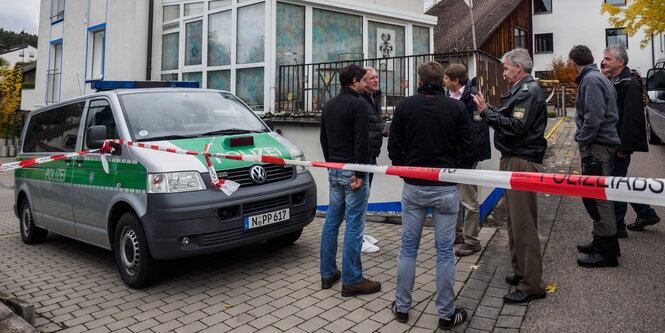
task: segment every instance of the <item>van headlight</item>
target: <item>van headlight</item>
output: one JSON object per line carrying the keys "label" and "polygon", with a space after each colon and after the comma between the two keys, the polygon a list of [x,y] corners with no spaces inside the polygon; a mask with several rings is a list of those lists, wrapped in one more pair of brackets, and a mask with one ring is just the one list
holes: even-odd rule
{"label": "van headlight", "polygon": [[149,174],[147,187],[148,189],[148,193],[171,193],[204,190],[206,189],[202,177],[198,172],[192,171],[186,172],[177,172],[163,173]]}
{"label": "van headlight", "polygon": [[[297,174],[301,174],[307,172],[307,168],[303,166],[295,166]],[[296,156],[292,159],[294,160],[305,161],[304,154],[302,154],[297,156]]]}

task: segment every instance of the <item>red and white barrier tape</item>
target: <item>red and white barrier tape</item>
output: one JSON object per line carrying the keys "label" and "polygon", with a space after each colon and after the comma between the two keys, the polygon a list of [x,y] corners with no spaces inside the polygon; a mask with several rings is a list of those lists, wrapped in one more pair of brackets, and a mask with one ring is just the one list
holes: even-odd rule
{"label": "red and white barrier tape", "polygon": [[554,87],[552,90],[551,94],[550,94],[546,100],[546,103],[549,103],[552,98],[553,98],[557,88],[558,87]]}
{"label": "red and white barrier tape", "polygon": [[99,149],[91,150],[72,153],[42,157],[39,158],[20,161],[0,164],[0,172],[8,171],[21,168],[30,166],[49,162],[68,158],[83,155],[90,153],[101,152],[100,148]]}
{"label": "red and white barrier tape", "polygon": [[204,150],[205,155],[204,155],[208,168],[209,173],[211,180],[212,186],[220,188],[223,192],[229,196],[233,193],[239,188],[240,184],[231,180],[221,180],[219,179],[211,161],[208,152],[210,148],[214,144],[215,138],[214,136],[210,143],[205,145]]}
{"label": "red and white barrier tape", "polygon": [[[614,177],[562,174],[518,172],[496,171],[489,170],[391,166],[364,165],[356,164],[291,160],[277,157],[261,155],[231,155],[191,151],[115,139],[107,141],[118,144],[185,155],[198,155],[217,158],[286,165],[340,169],[363,172],[367,172],[422,179],[528,191],[584,197],[616,201],[622,201],[665,206],[665,179],[634,177]],[[97,151],[89,151],[16,162],[0,165],[0,171],[4,171]],[[12,164],[11,168],[5,170],[5,165]],[[102,153],[102,163],[107,162]]]}

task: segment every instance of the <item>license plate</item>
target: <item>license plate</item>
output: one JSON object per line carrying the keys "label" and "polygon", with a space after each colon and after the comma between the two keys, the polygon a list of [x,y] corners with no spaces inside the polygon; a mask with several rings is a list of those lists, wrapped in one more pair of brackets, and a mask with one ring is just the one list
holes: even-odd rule
{"label": "license plate", "polygon": [[246,217],[244,219],[244,229],[248,230],[259,227],[284,221],[290,219],[289,208],[262,214]]}

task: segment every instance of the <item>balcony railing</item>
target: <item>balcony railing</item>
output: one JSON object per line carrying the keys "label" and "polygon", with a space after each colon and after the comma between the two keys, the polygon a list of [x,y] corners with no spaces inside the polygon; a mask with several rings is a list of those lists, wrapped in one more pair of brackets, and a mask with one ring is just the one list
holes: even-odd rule
{"label": "balcony railing", "polygon": [[[448,54],[429,54],[369,59],[352,60],[306,64],[286,65],[279,66],[275,108],[277,117],[316,117],[321,111],[324,105],[340,91],[339,76],[339,70],[351,64],[375,68],[379,77],[379,85],[382,92],[382,116],[390,115],[400,100],[415,93],[417,89],[417,67],[425,61],[435,60],[445,66],[454,63],[464,64],[468,68],[473,59],[474,52],[456,52]],[[476,67],[479,75],[486,76],[485,80],[502,83],[499,60],[480,52],[475,52],[478,54]],[[481,86],[492,102],[496,91],[501,91],[489,85],[485,87]]]}

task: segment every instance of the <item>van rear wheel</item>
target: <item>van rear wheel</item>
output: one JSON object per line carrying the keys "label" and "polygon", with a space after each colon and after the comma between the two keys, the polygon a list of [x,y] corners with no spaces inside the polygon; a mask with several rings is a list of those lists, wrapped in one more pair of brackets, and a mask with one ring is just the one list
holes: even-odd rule
{"label": "van rear wheel", "polygon": [[156,264],[150,253],[145,233],[138,218],[132,213],[126,213],[120,217],[115,233],[114,244],[114,252],[117,268],[122,279],[129,287],[137,289],[145,287],[151,284],[155,275]]}
{"label": "van rear wheel", "polygon": [[267,241],[270,246],[279,247],[283,247],[291,245],[293,243],[298,240],[302,233],[303,229],[301,229],[294,232],[273,238],[267,240]]}
{"label": "van rear wheel", "polygon": [[31,208],[28,201],[24,200],[21,204],[20,213],[20,229],[22,241],[27,244],[34,244],[44,242],[47,236],[48,232],[47,230],[40,228],[35,225],[33,220]]}

